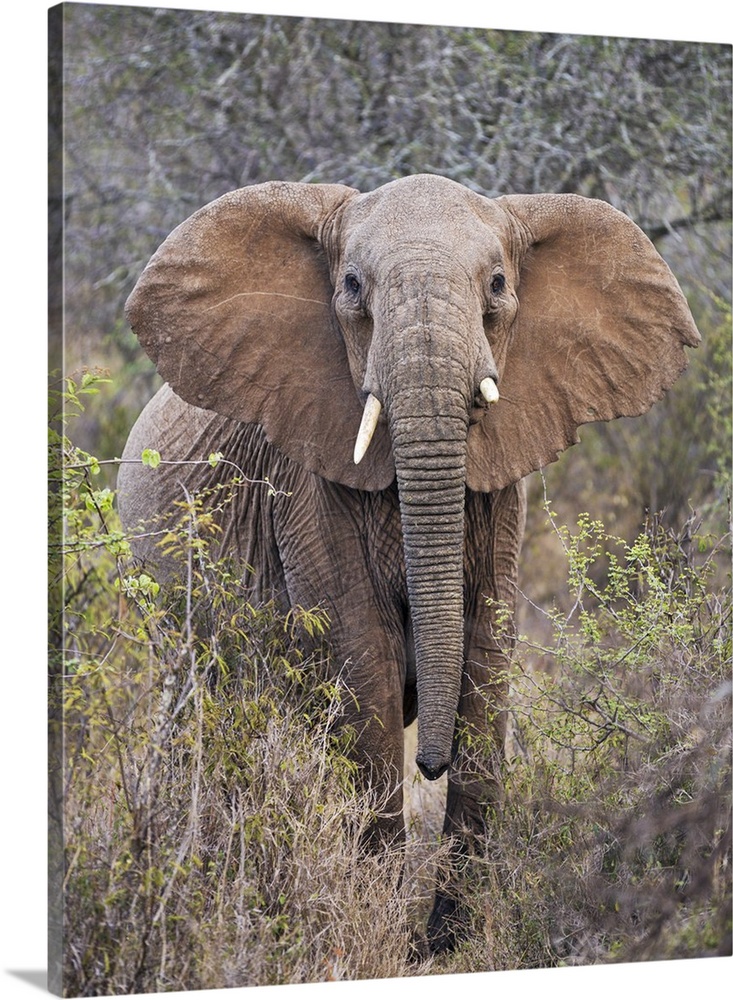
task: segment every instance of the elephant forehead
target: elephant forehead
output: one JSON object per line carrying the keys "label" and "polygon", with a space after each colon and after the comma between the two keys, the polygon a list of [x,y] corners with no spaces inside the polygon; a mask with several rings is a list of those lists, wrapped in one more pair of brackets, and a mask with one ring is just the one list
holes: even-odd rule
{"label": "elephant forehead", "polygon": [[440,255],[444,253],[464,262],[484,263],[488,257],[501,256],[502,244],[500,225],[502,214],[497,208],[492,214],[490,203],[457,183],[429,175],[421,175],[390,183],[377,190],[355,198],[347,207],[344,219],[346,256],[376,267],[388,256]]}

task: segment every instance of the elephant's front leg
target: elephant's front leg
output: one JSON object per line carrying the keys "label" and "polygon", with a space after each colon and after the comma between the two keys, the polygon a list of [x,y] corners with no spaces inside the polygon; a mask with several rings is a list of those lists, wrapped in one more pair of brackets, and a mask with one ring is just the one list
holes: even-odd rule
{"label": "elephant's front leg", "polygon": [[502,797],[501,767],[504,751],[509,662],[513,650],[517,568],[526,512],[524,483],[520,483],[487,497],[469,493],[467,500],[466,553],[466,656],[456,730],[456,753],[448,775],[447,801],[443,832],[451,841],[450,867],[439,880],[435,903],[428,925],[429,942],[432,952],[451,950],[466,928],[467,913],[463,901],[462,873],[471,855],[481,854]]}
{"label": "elephant's front leg", "polygon": [[505,732],[505,716],[502,710],[506,694],[507,655],[487,652],[481,666],[475,660],[466,666],[456,734],[456,755],[448,773],[447,794],[443,833],[450,843],[450,853],[446,868],[439,873],[434,906],[428,924],[428,940],[431,951],[435,953],[451,950],[467,930],[468,910],[464,903],[465,888],[469,883],[465,876],[466,865],[471,857],[481,855],[491,828],[491,822],[502,796],[501,765]]}
{"label": "elephant's front leg", "polygon": [[404,747],[403,700],[406,672],[405,597],[400,600],[401,554],[396,495],[364,495],[309,476],[282,511],[276,527],[289,605],[324,608],[329,617],[330,660],[333,673],[343,679],[346,688],[342,704],[342,722],[355,736],[352,754],[358,766],[358,780],[364,801],[376,816],[367,837],[375,843],[404,841],[403,796]]}
{"label": "elephant's front leg", "polygon": [[[404,746],[403,724],[404,642],[400,639],[391,639],[390,630],[385,630],[375,609],[362,608],[361,621],[332,629],[332,655],[335,666],[344,664],[343,674],[347,688],[343,704],[343,724],[355,734],[355,740],[352,753],[358,766],[357,784],[364,803],[375,815],[366,832],[366,845],[377,849],[403,845],[405,838],[403,807]],[[374,612],[369,636],[363,635],[357,649],[353,642],[353,631],[364,628],[365,620]]]}

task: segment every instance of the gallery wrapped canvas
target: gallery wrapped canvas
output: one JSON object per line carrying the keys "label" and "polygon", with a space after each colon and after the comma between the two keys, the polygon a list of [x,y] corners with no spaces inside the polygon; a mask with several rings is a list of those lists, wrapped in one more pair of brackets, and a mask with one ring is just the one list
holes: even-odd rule
{"label": "gallery wrapped canvas", "polygon": [[63,996],[116,995],[557,968],[730,955],[730,309],[731,47],[726,44],[347,19],[72,3],[49,10],[49,355],[50,381],[49,988]]}

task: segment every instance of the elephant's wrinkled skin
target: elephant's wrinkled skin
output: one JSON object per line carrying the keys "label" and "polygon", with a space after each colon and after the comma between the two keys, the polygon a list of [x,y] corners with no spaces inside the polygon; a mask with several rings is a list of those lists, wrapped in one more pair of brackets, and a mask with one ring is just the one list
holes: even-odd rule
{"label": "elephant's wrinkled skin", "polygon": [[[699,336],[676,280],[646,237],[630,220],[604,203],[569,195],[509,196],[490,201],[447,179],[418,174],[366,194],[338,185],[270,183],[237,190],[204,207],[174,231],[150,261],[128,302],[128,319],[168,385],[149,403],[130,435],[119,480],[121,512],[129,529],[173,505],[184,481],[190,491],[222,478],[222,468],[162,466],[154,471],[134,463],[144,447],[158,449],[165,460],[203,459],[218,450],[253,480],[268,478],[287,498],[257,485],[239,489],[223,523],[222,546],[254,569],[253,586],[264,596],[274,593],[287,604],[327,609],[334,666],[344,666],[358,702],[358,757],[392,794],[379,828],[383,835],[402,832],[403,725],[418,713],[418,766],[431,779],[449,770],[445,827],[461,850],[483,821],[485,803],[493,798],[488,766],[477,772],[456,737],[457,719],[487,736],[485,751],[500,754],[503,741],[501,670],[510,651],[493,640],[489,597],[512,605],[525,512],[522,478],[576,441],[580,423],[642,413],[670,386],[686,365],[684,346],[696,346]],[[438,896],[429,931],[434,949],[450,943],[449,917],[454,905],[447,890]],[[377,421],[353,450],[365,406]],[[142,539],[136,553],[155,562],[158,553]]]}

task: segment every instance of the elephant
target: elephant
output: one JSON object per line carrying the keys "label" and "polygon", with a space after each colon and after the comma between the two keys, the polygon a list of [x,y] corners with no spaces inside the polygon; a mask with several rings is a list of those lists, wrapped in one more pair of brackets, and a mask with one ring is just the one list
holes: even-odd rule
{"label": "elephant", "polygon": [[[417,719],[417,767],[431,781],[448,772],[444,832],[459,859],[472,850],[500,793],[497,769],[504,745],[511,629],[497,627],[497,606],[513,612],[526,506],[524,479],[577,441],[580,424],[642,414],[672,386],[700,338],[685,298],[667,264],[635,222],[605,202],[571,194],[511,194],[490,199],[447,177],[417,173],[364,193],[340,184],[273,181],[237,189],[202,207],[171,233],[149,261],[127,301],[126,318],[165,383],[139,416],[123,453],[118,485],[122,522],[130,530],[173,505],[183,489],[202,490],[225,475],[205,462],[145,468],[139,460],[143,448],[157,449],[166,461],[186,463],[219,451],[249,478],[220,517],[219,547],[238,560],[254,593],[291,607],[322,608],[328,613],[330,656],[355,694],[347,719],[356,733],[354,755],[373,787],[383,787],[385,806],[376,821],[377,841],[402,839],[404,727]],[[461,908],[450,880],[439,884],[428,926],[428,944],[435,953],[454,946]],[[134,554],[151,564],[162,558],[150,538],[140,537]]]}

